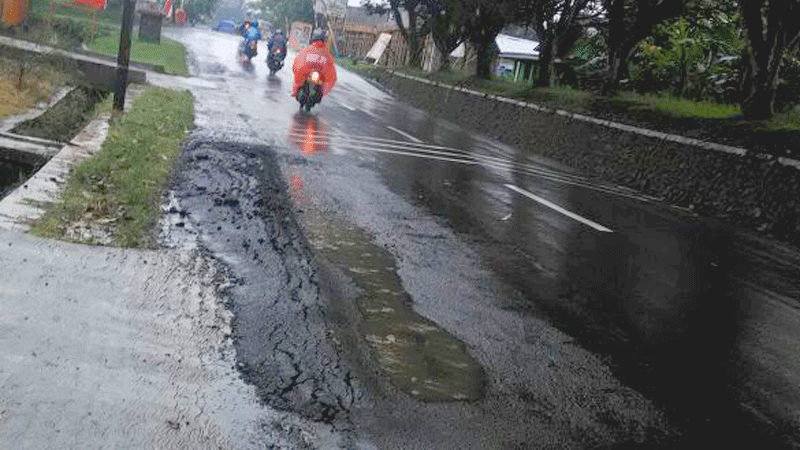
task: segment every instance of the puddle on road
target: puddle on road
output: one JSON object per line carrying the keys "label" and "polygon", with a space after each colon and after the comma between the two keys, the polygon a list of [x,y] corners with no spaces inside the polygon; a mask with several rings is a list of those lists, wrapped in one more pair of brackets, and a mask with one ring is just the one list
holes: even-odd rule
{"label": "puddle on road", "polygon": [[391,254],[372,243],[372,237],[355,226],[342,223],[330,216],[312,212],[306,209],[303,219],[308,240],[314,249],[355,281],[361,291],[357,303],[363,318],[360,331],[370,347],[382,371],[396,387],[404,392],[424,401],[439,401],[476,400],[481,398],[483,389],[482,370],[478,363],[465,352],[464,344],[432,322],[413,311],[412,299],[403,289]]}

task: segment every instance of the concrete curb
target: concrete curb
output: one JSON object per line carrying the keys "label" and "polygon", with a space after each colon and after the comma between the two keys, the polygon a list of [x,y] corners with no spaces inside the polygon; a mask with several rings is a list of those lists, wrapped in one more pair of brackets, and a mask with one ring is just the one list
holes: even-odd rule
{"label": "concrete curb", "polygon": [[800,170],[800,160],[783,157],[777,157],[767,154],[753,152],[747,149],[690,138],[683,136],[656,131],[571,112],[565,110],[549,108],[539,105],[481,92],[437,82],[414,76],[405,74],[390,69],[386,71],[393,76],[397,76],[438,87],[454,90],[489,99],[528,108],[538,112],[560,115],[571,119],[595,124],[660,140],[698,147],[703,149],[727,153],[742,156],[749,154],[757,158],[767,160],[776,159],[780,164]]}
{"label": "concrete curb", "polygon": [[[59,49],[44,45],[16,39],[0,36],[0,47],[12,53],[17,53],[19,58],[25,55],[50,55],[56,58],[64,58],[74,61],[80,74],[80,81],[87,86],[112,91],[116,84],[116,65],[105,60]],[[145,84],[146,80],[146,72],[129,66],[129,83]]]}
{"label": "concrete curb", "polygon": [[65,86],[54,93],[54,94],[46,103],[42,102],[30,108],[24,113],[0,120],[0,132],[5,132],[9,131],[21,123],[26,121],[35,119],[43,114],[60,101],[75,89],[78,88],[74,86]]}

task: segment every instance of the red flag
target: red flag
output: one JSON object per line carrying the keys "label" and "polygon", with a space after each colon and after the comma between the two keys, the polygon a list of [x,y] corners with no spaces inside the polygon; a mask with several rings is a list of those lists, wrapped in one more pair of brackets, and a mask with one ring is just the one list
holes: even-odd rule
{"label": "red flag", "polygon": [[172,0],[166,0],[165,4],[161,12],[162,14],[169,17],[171,15],[172,5]]}

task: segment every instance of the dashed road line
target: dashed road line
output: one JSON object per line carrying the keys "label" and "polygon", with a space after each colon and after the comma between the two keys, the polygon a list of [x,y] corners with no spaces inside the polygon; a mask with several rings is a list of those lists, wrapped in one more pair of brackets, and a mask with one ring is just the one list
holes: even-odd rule
{"label": "dashed road line", "polygon": [[573,219],[591,227],[598,231],[605,232],[613,232],[612,230],[579,215],[571,212],[547,200],[537,196],[525,190],[510,184],[504,184],[507,188],[512,190],[541,204],[550,208]]}

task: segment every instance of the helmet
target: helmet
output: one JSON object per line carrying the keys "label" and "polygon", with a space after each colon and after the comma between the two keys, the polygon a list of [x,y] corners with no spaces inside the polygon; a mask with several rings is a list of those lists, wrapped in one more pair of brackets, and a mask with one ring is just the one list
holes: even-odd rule
{"label": "helmet", "polygon": [[281,34],[282,36],[283,32],[281,29],[277,29],[274,33],[274,34],[278,35],[276,34]]}
{"label": "helmet", "polygon": [[312,32],[310,40],[312,42],[317,41],[321,41],[325,42],[326,40],[326,34],[324,29],[318,28]]}

